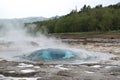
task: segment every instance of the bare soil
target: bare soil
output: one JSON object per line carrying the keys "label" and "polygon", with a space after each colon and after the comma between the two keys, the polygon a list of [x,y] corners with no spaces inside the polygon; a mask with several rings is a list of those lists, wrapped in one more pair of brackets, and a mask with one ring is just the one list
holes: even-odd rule
{"label": "bare soil", "polygon": [[88,38],[97,38],[110,39],[120,39],[120,33],[111,33],[107,34],[52,34],[53,36],[63,39],[75,39]]}

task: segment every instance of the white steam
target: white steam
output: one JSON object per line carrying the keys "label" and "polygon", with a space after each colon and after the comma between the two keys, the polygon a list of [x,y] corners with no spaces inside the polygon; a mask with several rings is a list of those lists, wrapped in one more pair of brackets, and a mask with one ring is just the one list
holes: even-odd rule
{"label": "white steam", "polygon": [[[13,22],[1,23],[0,26],[0,47],[4,47],[6,46],[7,51],[8,50],[12,49],[15,50],[22,50],[20,51],[31,50],[44,48],[59,47],[60,49],[61,45],[63,48],[63,43],[60,42],[62,41],[57,40],[54,38],[49,38],[40,33],[38,34],[36,35],[38,36],[33,36],[28,33],[28,27],[30,30],[34,30],[35,26],[35,25],[32,24],[26,27],[25,27],[24,23],[16,22],[15,21]],[[1,45],[4,44],[5,44],[5,45]]]}

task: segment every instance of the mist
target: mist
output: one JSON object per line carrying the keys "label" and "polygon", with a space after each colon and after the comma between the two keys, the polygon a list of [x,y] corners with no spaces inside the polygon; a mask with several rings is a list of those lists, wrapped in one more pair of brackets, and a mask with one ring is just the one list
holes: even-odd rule
{"label": "mist", "polygon": [[[26,50],[31,51],[36,49],[47,48],[63,48],[63,46],[65,46],[61,41],[56,39],[57,38],[52,37],[52,38],[46,36],[40,32],[38,34],[37,31],[35,35],[34,33],[29,33],[29,29],[32,30],[34,30],[36,26],[37,25],[31,24],[27,26],[25,26],[25,24],[18,21],[11,21],[9,22],[0,23],[0,48],[1,46],[0,50],[5,50],[3,51],[7,50],[18,51],[18,50],[23,51],[28,51]],[[34,34],[34,36],[32,35]]]}

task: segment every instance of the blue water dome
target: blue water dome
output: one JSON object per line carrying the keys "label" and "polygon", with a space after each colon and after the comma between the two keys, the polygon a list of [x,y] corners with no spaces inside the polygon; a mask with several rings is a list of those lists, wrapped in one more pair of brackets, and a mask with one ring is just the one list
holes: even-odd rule
{"label": "blue water dome", "polygon": [[33,60],[43,59],[54,60],[67,59],[71,58],[75,56],[75,53],[72,51],[64,49],[57,49],[50,48],[46,49],[43,49],[32,52],[31,54],[27,56],[28,59]]}

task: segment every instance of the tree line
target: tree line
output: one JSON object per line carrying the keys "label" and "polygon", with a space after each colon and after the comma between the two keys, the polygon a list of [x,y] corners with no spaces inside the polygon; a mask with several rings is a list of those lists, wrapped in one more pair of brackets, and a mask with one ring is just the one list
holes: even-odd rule
{"label": "tree line", "polygon": [[39,22],[35,22],[33,23],[37,25],[36,30],[37,31],[44,31],[45,29],[49,32],[47,33],[63,33],[80,32],[89,32],[93,31],[98,32],[98,31],[103,32],[107,31],[120,30],[120,4],[115,4],[117,5],[110,5],[106,7],[104,7],[101,5],[97,5],[96,7],[92,8],[91,7],[91,6],[84,5],[81,9],[82,10],[78,11],[76,9],[71,11],[69,14],[59,17],[60,18],[56,17],[55,18],[45,21]]}

